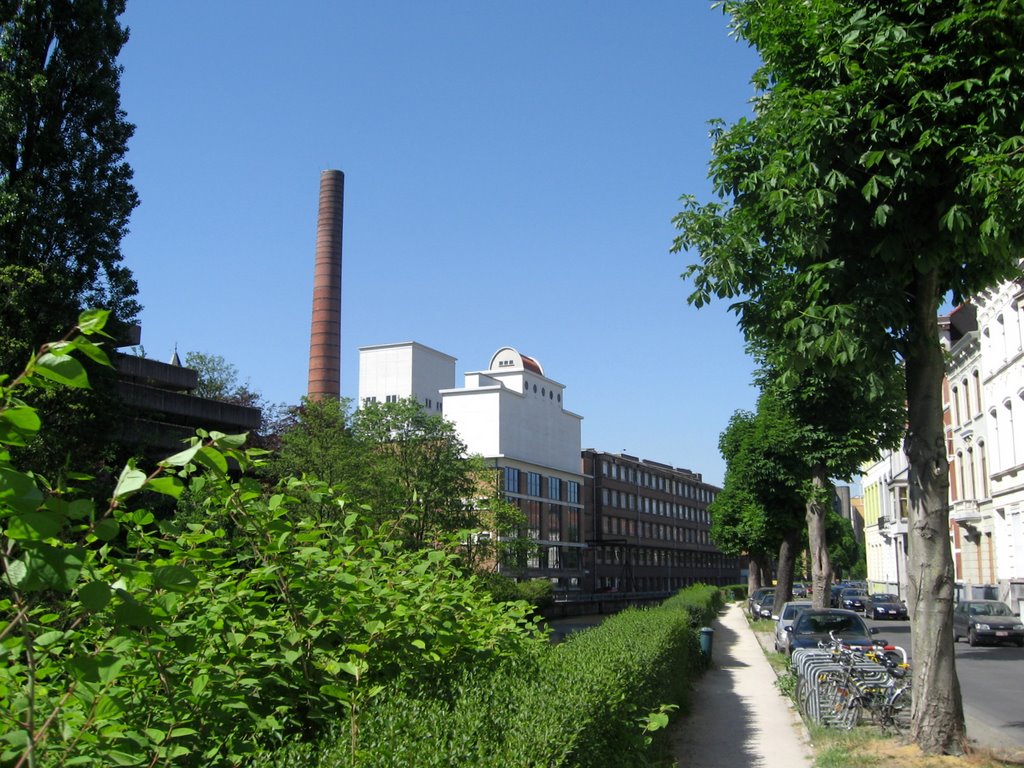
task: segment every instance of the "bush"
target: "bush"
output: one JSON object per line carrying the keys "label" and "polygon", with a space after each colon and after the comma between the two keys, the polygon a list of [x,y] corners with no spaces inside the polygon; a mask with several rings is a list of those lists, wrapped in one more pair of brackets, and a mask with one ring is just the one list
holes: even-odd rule
{"label": "bush", "polygon": [[[54,485],[13,465],[9,454],[0,449],[0,616],[0,717],[4,722],[0,763],[43,765],[238,765],[263,750],[300,740],[313,744],[333,724],[344,720],[357,729],[364,710],[386,693],[447,687],[452,671],[466,666],[486,672],[548,643],[521,603],[496,603],[461,571],[456,555],[442,549],[407,550],[395,543],[391,530],[373,530],[325,487],[291,479],[269,494],[245,473],[259,464],[259,452],[242,450],[244,437],[201,432],[192,444],[148,473],[131,464],[122,471],[107,505],[98,505],[68,484]],[[104,355],[98,346],[80,337],[45,347],[10,385],[0,378],[0,446],[21,444],[39,430],[38,416],[15,395],[26,384],[88,386],[84,371],[70,353],[76,350],[97,361]],[[163,495],[177,499],[188,486],[206,513],[185,522],[156,519],[149,502]],[[336,519],[323,523],[293,512],[312,493],[339,512]],[[83,334],[99,333],[103,316],[87,312],[79,322]],[[72,473],[71,482],[91,480]]]}
{"label": "bush", "polygon": [[[712,619],[721,603],[721,594],[712,587],[697,586],[682,592],[656,609],[628,609],[587,632],[573,634],[558,646],[537,647],[490,670],[470,670],[440,692],[413,694],[407,689],[381,699],[360,720],[358,732],[346,726],[319,755],[319,768],[396,768],[414,765],[421,768],[502,766],[508,768],[568,766],[610,768],[649,765],[653,732],[667,723],[666,712],[684,704],[692,681],[703,667],[696,628]],[[268,765],[291,765],[310,756],[305,747],[294,747],[276,756]]]}

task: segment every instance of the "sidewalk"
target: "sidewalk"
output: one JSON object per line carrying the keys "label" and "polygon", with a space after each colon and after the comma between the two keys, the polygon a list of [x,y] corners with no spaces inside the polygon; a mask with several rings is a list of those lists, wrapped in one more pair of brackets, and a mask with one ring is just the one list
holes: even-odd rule
{"label": "sidewalk", "polygon": [[776,677],[744,615],[742,604],[731,603],[712,624],[714,631],[711,667],[700,679],[693,689],[691,713],[678,721],[672,734],[674,756],[680,768],[813,768],[813,755],[802,720],[787,698],[780,693],[775,685]]}

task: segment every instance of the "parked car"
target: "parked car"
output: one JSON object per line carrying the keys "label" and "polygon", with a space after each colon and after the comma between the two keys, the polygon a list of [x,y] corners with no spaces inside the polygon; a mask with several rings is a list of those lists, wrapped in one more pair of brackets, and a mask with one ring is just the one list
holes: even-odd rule
{"label": "parked car", "polygon": [[797,582],[792,585],[792,597],[797,600],[809,597],[809,591],[806,584]]}
{"label": "parked car", "polygon": [[838,607],[850,610],[861,612],[865,611],[865,604],[869,597],[859,588],[848,588],[843,590],[840,595]]}
{"label": "parked car", "polygon": [[773,617],[772,610],[774,606],[775,596],[775,591],[771,590],[762,595],[754,606],[755,612],[753,618],[758,619],[770,619]]}
{"label": "parked car", "polygon": [[841,607],[839,600],[843,590],[847,588],[846,586],[837,584],[831,587],[829,599],[831,607]]}
{"label": "parked car", "polygon": [[753,592],[748,599],[748,613],[753,620],[759,618],[759,611],[755,610],[755,606],[767,592],[774,594],[774,587],[762,587]]}
{"label": "parked car", "polygon": [[876,620],[889,619],[895,620],[900,619],[904,620],[908,619],[908,610],[906,605],[897,595],[889,593],[877,593],[868,596],[864,611],[865,616]]}
{"label": "parked car", "polygon": [[970,646],[976,646],[983,642],[997,643],[1004,642],[1014,642],[1019,646],[1024,646],[1024,627],[1018,614],[1015,614],[1004,602],[993,600],[974,600],[960,602],[953,609],[953,625],[954,643],[962,637],[967,637]]}
{"label": "parked car", "polygon": [[774,647],[777,652],[788,653],[790,635],[786,630],[796,619],[801,612],[812,607],[812,602],[807,600],[785,602],[781,609],[776,624],[774,635]]}
{"label": "parked car", "polygon": [[828,642],[831,631],[847,645],[867,647],[871,646],[876,642],[871,636],[877,633],[877,629],[873,627],[869,629],[862,618],[856,612],[843,609],[811,609],[803,610],[787,631],[790,635],[788,650],[789,655],[798,648],[814,648],[821,642]]}

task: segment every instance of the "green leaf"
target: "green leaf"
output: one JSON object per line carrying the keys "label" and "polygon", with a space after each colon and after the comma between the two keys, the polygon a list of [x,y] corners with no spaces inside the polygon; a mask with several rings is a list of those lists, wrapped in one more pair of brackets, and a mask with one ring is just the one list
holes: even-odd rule
{"label": "green leaf", "polygon": [[78,591],[79,599],[86,610],[92,613],[98,612],[104,609],[109,603],[112,593],[109,587],[106,583],[98,581],[93,581],[82,586]]}
{"label": "green leaf", "polygon": [[93,530],[94,535],[101,541],[112,541],[120,534],[120,527],[117,521],[111,518],[104,518],[97,522]]}
{"label": "green leaf", "polygon": [[155,587],[178,593],[187,593],[193,590],[198,583],[198,579],[185,567],[177,565],[156,567],[153,572],[153,582]]}
{"label": "green leaf", "polygon": [[91,335],[102,332],[110,315],[110,311],[103,309],[88,309],[79,314],[77,327],[84,335]]}
{"label": "green leaf", "polygon": [[93,361],[99,364],[108,367],[112,367],[109,358],[104,350],[94,343],[81,339],[77,339],[74,346],[76,350],[80,351]]}
{"label": "green leaf", "polygon": [[195,458],[197,462],[217,471],[221,474],[226,474],[228,469],[227,462],[223,455],[218,451],[208,446],[205,446],[200,448]]}
{"label": "green leaf", "polygon": [[129,464],[124,467],[113,493],[113,498],[119,499],[138,491],[145,486],[147,479],[147,474]]}
{"label": "green leaf", "polygon": [[41,425],[41,421],[35,409],[27,406],[12,406],[0,411],[0,444],[23,446],[27,444],[27,440],[37,433]]}
{"label": "green leaf", "polygon": [[32,512],[43,502],[43,495],[36,485],[33,477],[7,467],[0,466],[0,505],[6,505],[19,512]]}
{"label": "green leaf", "polygon": [[120,602],[114,609],[114,619],[116,624],[122,626],[145,627],[153,627],[157,626],[157,622],[150,610],[146,607],[134,601]]}
{"label": "green leaf", "polygon": [[39,356],[32,367],[32,372],[57,383],[74,388],[88,388],[89,384],[87,375],[81,363],[72,357],[65,355],[56,355],[48,352]]}
{"label": "green leaf", "polygon": [[170,496],[176,499],[180,497],[185,487],[184,482],[179,478],[175,476],[162,476],[150,479],[146,485],[147,490],[151,490],[166,495]]}
{"label": "green leaf", "polygon": [[165,459],[159,463],[162,466],[184,466],[192,462],[195,456],[202,447],[202,443],[197,442],[186,449]]}
{"label": "green leaf", "polygon": [[25,591],[36,591],[48,589],[63,591],[71,591],[78,579],[85,559],[85,549],[79,546],[67,548],[34,542],[31,546],[25,545],[25,551],[22,559],[27,570],[26,576],[21,585]]}
{"label": "green leaf", "polygon": [[34,511],[21,514],[9,519],[7,531],[7,536],[13,540],[39,541],[55,537],[61,529],[63,521],[63,516],[49,511]]}

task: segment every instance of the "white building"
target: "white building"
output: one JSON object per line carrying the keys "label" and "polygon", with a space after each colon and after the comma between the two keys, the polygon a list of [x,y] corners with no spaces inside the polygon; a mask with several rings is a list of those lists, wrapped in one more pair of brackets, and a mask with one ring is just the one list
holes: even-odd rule
{"label": "white building", "polygon": [[581,416],[564,409],[564,385],[548,377],[539,363],[507,346],[496,351],[486,370],[465,373],[463,387],[454,387],[454,358],[414,342],[364,347],[360,349],[359,400],[389,402],[414,395],[428,409],[440,402],[442,416],[453,423],[470,454],[479,454],[492,463],[502,480],[505,497],[520,507],[526,517],[529,537],[539,544],[517,575],[550,578],[560,592],[580,589],[583,575],[583,509],[581,462]]}
{"label": "white building", "polygon": [[949,462],[949,506],[950,536],[957,589],[961,599],[997,597],[992,509],[989,486],[987,426],[985,412],[986,399],[981,374],[982,356],[976,306],[964,303],[943,321],[948,354],[946,378],[943,389],[947,458]]}
{"label": "white building", "polygon": [[440,414],[442,410],[441,391],[455,385],[455,358],[415,342],[404,342],[361,347],[359,351],[359,388],[358,401],[360,405],[369,402],[396,402],[401,399],[413,397],[429,412]]}
{"label": "white building", "polygon": [[[984,291],[940,321],[949,353],[943,393],[947,458],[949,462],[949,504],[950,538],[958,598],[999,598],[1019,610],[1024,608],[1024,316],[1024,277]],[[906,588],[906,457],[898,450],[863,468],[868,578],[874,590]]]}
{"label": "white building", "polygon": [[1004,283],[975,297],[981,354],[980,373],[988,439],[987,465],[983,473],[988,479],[992,510],[992,536],[995,546],[994,557],[999,596],[1017,609],[1024,600],[1024,451],[1024,320],[1021,306],[1024,301],[1023,279]]}
{"label": "white building", "polygon": [[895,593],[905,598],[907,591],[907,560],[908,466],[905,454],[900,451],[886,453],[876,461],[862,467],[862,485],[864,509],[864,529],[869,591]]}

